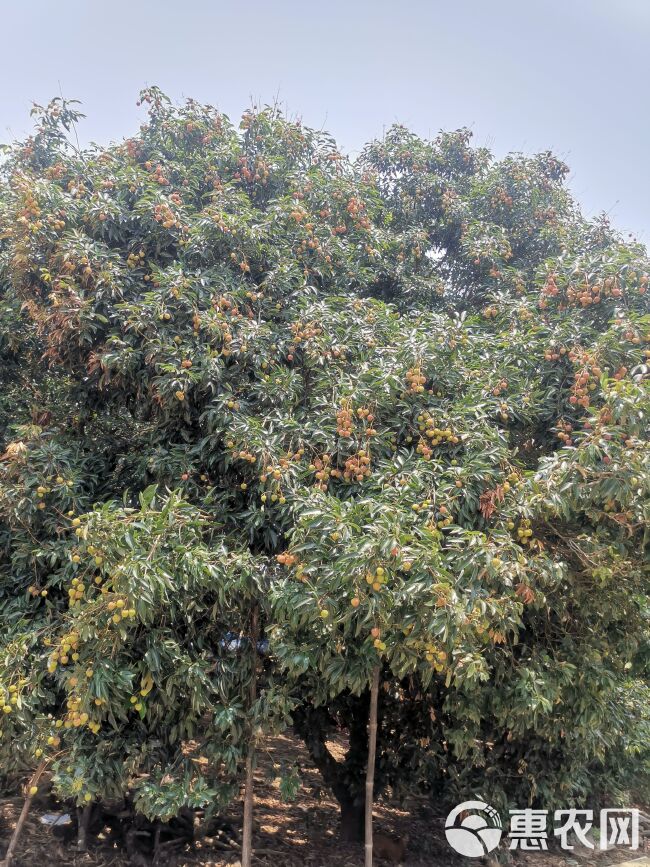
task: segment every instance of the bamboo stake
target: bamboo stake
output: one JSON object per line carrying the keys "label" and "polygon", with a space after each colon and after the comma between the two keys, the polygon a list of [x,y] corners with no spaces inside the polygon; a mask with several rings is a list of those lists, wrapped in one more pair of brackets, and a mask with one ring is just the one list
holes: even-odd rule
{"label": "bamboo stake", "polygon": [[28,785],[28,793],[9,844],[4,860],[0,863],[0,867],[11,867],[14,855],[22,830],[30,809],[33,796],[31,794],[31,788],[36,785],[46,767],[47,761],[43,760],[38,766],[31,778]]}
{"label": "bamboo stake", "polygon": [[371,684],[369,718],[368,749],[368,757],[365,790],[365,867],[372,867],[373,863],[373,810],[374,780],[376,753],[379,681],[380,677],[380,669],[378,665],[373,672]]}
{"label": "bamboo stake", "polygon": [[[246,761],[245,789],[243,819],[242,840],[242,852],[241,863],[242,867],[251,867],[253,854],[252,843],[254,795],[254,767],[255,743],[253,732],[250,731],[248,749]],[[250,639],[252,658],[252,664],[251,679],[249,689],[249,712],[255,703],[257,692],[257,650],[259,626],[259,612],[258,605],[254,604],[251,613],[251,620]]]}

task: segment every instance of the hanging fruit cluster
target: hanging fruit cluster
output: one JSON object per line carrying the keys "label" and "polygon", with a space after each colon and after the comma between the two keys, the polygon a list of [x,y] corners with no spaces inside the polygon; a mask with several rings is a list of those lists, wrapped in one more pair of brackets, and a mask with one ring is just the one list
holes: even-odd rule
{"label": "hanging fruit cluster", "polygon": [[[59,664],[66,665],[71,661],[76,662],[79,657],[78,652],[80,637],[77,632],[73,631],[62,636],[59,641],[59,646],[53,649],[48,659],[48,671],[53,674]],[[46,646],[50,646],[50,639],[44,639]]]}
{"label": "hanging fruit cluster", "polygon": [[292,336],[292,344],[289,348],[289,353],[294,353],[298,344],[305,343],[311,339],[321,335],[323,331],[316,323],[312,322],[304,323],[298,321],[290,324],[290,328]]}
{"label": "hanging fruit cluster", "polygon": [[[109,600],[107,606],[109,621],[116,625],[123,620],[128,618],[132,620],[136,618],[136,609],[128,607],[127,600],[119,596],[117,598]],[[106,596],[108,592],[106,588],[102,588],[102,593]]]}
{"label": "hanging fruit cluster", "polygon": [[145,258],[145,253],[141,250],[137,252],[130,252],[127,257],[127,267],[132,270],[133,270],[141,266]]}
{"label": "hanging fruit cluster", "polygon": [[568,351],[567,348],[562,346],[563,347],[553,347],[546,350],[544,354],[545,361],[556,361],[567,354]]}
{"label": "hanging fruit cluster", "polygon": [[424,655],[427,662],[431,663],[432,668],[437,672],[441,672],[445,669],[447,662],[447,653],[437,645],[430,643],[424,645]]}
{"label": "hanging fruit cluster", "polygon": [[385,568],[379,565],[374,572],[370,571],[367,572],[365,578],[367,584],[370,585],[375,592],[381,592],[383,586],[387,584],[388,578]]}
{"label": "hanging fruit cluster", "polygon": [[416,448],[417,453],[421,455],[424,460],[429,460],[433,454],[433,450],[424,438],[420,438],[420,439]]}
{"label": "hanging fruit cluster", "polygon": [[242,460],[251,464],[255,464],[257,459],[254,454],[244,449],[233,452],[233,458],[236,459]]}
{"label": "hanging fruit cluster", "polygon": [[442,503],[439,507],[434,520],[431,521],[432,527],[436,526],[440,529],[450,526],[453,522],[453,518],[446,506]]}
{"label": "hanging fruit cluster", "polygon": [[100,724],[91,720],[88,713],[80,710],[82,702],[80,697],[74,694],[69,696],[66,702],[67,712],[63,719],[63,727],[67,729],[75,727],[76,728],[86,725],[96,733],[100,729]]}
{"label": "hanging fruit cluster", "polygon": [[71,582],[71,586],[68,591],[69,600],[69,604],[71,608],[75,607],[83,599],[86,588],[82,581],[75,577]]}
{"label": "hanging fruit cluster", "polygon": [[500,206],[510,208],[513,204],[513,197],[504,189],[502,188],[494,192],[490,199],[490,203],[493,208]]}
{"label": "hanging fruit cluster", "polygon": [[19,210],[17,220],[20,224],[27,225],[29,222],[37,220],[41,213],[41,209],[33,193],[33,189],[26,180],[17,180],[17,189],[22,192],[22,208]]}
{"label": "hanging fruit cluster", "polygon": [[335,476],[340,475],[336,469],[332,468],[331,463],[331,455],[325,454],[320,457],[315,458],[309,466],[310,471],[315,472],[316,483],[315,486],[316,490],[326,492],[330,476]]}
{"label": "hanging fruit cluster", "polygon": [[298,558],[295,554],[288,552],[283,552],[275,556],[277,561],[277,562],[289,568],[293,566],[298,563]]}
{"label": "hanging fruit cluster", "polygon": [[[589,392],[593,391],[597,388],[598,380],[602,373],[601,369],[597,364],[588,362],[585,358],[580,369],[574,373],[574,383],[571,390],[571,395],[568,401],[573,405],[577,405],[585,408],[589,407],[590,403]],[[572,360],[579,360],[577,355],[571,353]]]}
{"label": "hanging fruit cluster", "polygon": [[611,296],[612,298],[619,299],[623,297],[623,291],[615,278],[606,278],[603,282],[595,282],[592,284],[586,279],[581,283],[576,286],[570,284],[567,288],[566,294],[569,305],[586,307],[593,304],[598,304],[602,301],[603,297]]}
{"label": "hanging fruit cluster", "polygon": [[375,416],[367,407],[361,407],[356,410],[356,415],[359,420],[366,423],[365,435],[368,437],[373,437],[376,433],[376,429],[372,427]]}
{"label": "hanging fruit cluster", "polygon": [[319,239],[315,236],[313,236],[313,228],[312,224],[306,224],[305,227],[310,236],[308,239],[304,239],[297,245],[297,252],[303,254],[310,250],[318,253],[322,248]]}
{"label": "hanging fruit cluster", "polygon": [[242,179],[248,182],[260,182],[263,186],[267,185],[269,174],[269,168],[267,162],[260,156],[256,156],[254,163],[249,163],[248,157],[242,156],[238,161],[240,168],[234,175],[235,179],[240,180]]}
{"label": "hanging fruit cluster", "polygon": [[[556,282],[556,275],[550,274],[547,279],[541,290],[542,296],[554,297],[558,295],[560,290]],[[539,306],[546,306],[546,302],[542,302],[544,303]]]}
{"label": "hanging fruit cluster", "polygon": [[369,454],[364,450],[360,450],[354,455],[353,455],[346,460],[343,474],[343,478],[347,481],[354,481],[361,482],[371,475],[371,470],[370,466],[371,460]]}
{"label": "hanging fruit cluster", "polygon": [[[420,441],[420,445],[428,440],[431,446],[437,446],[443,443],[457,445],[460,441],[460,437],[449,427],[444,428],[437,427],[434,418],[427,410],[417,416],[418,429],[423,436]],[[427,451],[427,447],[423,448],[418,447],[418,452],[424,455]]]}
{"label": "hanging fruit cluster", "polygon": [[499,410],[498,415],[500,420],[504,423],[508,421],[509,417],[509,408],[507,403],[502,400],[499,404]]}
{"label": "hanging fruit cluster", "polygon": [[269,502],[273,503],[277,502],[281,505],[286,504],[286,498],[283,493],[281,483],[283,473],[289,466],[289,460],[286,458],[281,458],[277,465],[266,465],[259,478],[262,484],[269,484],[269,490],[261,492],[260,496],[261,502],[265,503]]}
{"label": "hanging fruit cluster", "polygon": [[165,175],[165,171],[162,165],[158,164],[154,167],[151,161],[148,160],[143,163],[145,169],[153,173],[155,181],[160,185],[165,185],[169,184],[169,182]]}
{"label": "hanging fruit cluster", "polygon": [[348,404],[344,404],[337,412],[336,416],[337,428],[337,434],[342,437],[348,438],[352,436],[353,420],[353,416]]}
{"label": "hanging fruit cluster", "polygon": [[12,712],[14,706],[19,705],[22,687],[24,687],[28,681],[25,679],[21,679],[16,683],[11,683],[8,687],[0,686],[0,711],[6,715]]}
{"label": "hanging fruit cluster", "polygon": [[370,438],[378,432],[372,425],[376,416],[366,407],[359,407],[355,412],[352,408],[350,401],[344,401],[341,407],[337,412],[336,416],[337,434],[344,438],[350,438],[353,434],[355,422],[358,422],[363,425],[360,435]]}
{"label": "hanging fruit cluster", "polygon": [[410,368],[407,372],[405,377],[406,381],[406,394],[419,394],[425,391],[426,376],[424,376],[420,366],[417,365]]}
{"label": "hanging fruit cluster", "polygon": [[561,418],[558,423],[558,430],[557,437],[567,446],[573,445],[573,441],[571,434],[573,431],[573,426]]}
{"label": "hanging fruit cluster", "polygon": [[533,548],[537,545],[537,541],[533,537],[533,531],[530,525],[531,523],[529,519],[522,519],[516,532],[518,540],[521,545]]}
{"label": "hanging fruit cluster", "polygon": [[[593,305],[597,305],[608,299],[621,300],[631,291],[635,290],[642,295],[646,293],[649,279],[647,274],[639,274],[634,271],[625,272],[623,269],[619,274],[607,276],[596,279],[590,278],[586,275],[580,282],[568,282],[564,295],[566,299],[560,305],[560,310],[567,306],[587,308]],[[548,305],[548,299],[557,297],[561,291],[557,283],[558,275],[550,274],[541,290],[540,308],[545,309]]]}
{"label": "hanging fruit cluster", "polygon": [[172,210],[167,204],[156,204],[154,207],[154,211],[153,216],[155,221],[161,224],[165,229],[177,228],[181,228],[181,223],[177,219]]}

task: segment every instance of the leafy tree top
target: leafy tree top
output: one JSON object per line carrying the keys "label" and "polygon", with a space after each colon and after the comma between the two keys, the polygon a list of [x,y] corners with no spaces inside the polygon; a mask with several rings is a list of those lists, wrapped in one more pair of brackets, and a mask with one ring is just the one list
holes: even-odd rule
{"label": "leafy tree top", "polygon": [[[167,815],[186,802],[228,794],[242,755],[246,717],[273,728],[301,703],[317,707],[363,692],[378,660],[394,697],[415,677],[419,700],[403,698],[403,708],[433,701],[428,727],[413,733],[411,776],[427,778],[431,738],[471,768],[487,739],[540,739],[534,756],[543,766],[551,745],[564,761],[549,786],[585,786],[581,771],[623,735],[625,719],[610,728],[607,700],[646,661],[646,580],[638,554],[647,534],[647,293],[650,265],[641,246],[625,243],[603,222],[585,222],[564,186],[566,167],[550,154],[494,160],[462,130],[425,142],[398,126],[351,163],[330,139],[268,109],[246,112],[238,130],[218,111],[191,101],[178,109],[154,87],[141,94],[150,114],[138,135],[120,145],[79,151],[66,134],[79,118],[74,105],[58,100],[39,110],[35,136],[8,149],[0,192],[0,346],[4,382],[0,410],[4,452],[0,480],[1,606],[9,624],[2,655],[6,743],[56,741],[60,790],[84,797],[122,789],[144,771],[178,786],[166,801],[153,785],[141,789],[147,811]],[[264,690],[254,710],[244,706],[251,665],[228,654],[220,639],[230,628],[245,634],[252,604],[260,606],[272,653],[264,665]],[[211,771],[182,754],[182,741],[201,732]],[[385,774],[397,786],[402,746],[385,741]],[[581,746],[566,743],[571,726]]]}

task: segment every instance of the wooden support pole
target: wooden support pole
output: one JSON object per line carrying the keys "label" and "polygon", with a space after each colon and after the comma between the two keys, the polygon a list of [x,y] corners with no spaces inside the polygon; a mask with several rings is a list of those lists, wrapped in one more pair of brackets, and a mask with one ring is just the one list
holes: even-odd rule
{"label": "wooden support pole", "polygon": [[[249,733],[249,741],[246,762],[242,841],[242,854],[241,861],[242,867],[251,867],[253,852],[252,845],[254,794],[254,771],[255,741],[252,727]],[[251,677],[249,689],[249,712],[251,711],[256,699],[257,693],[258,642],[259,634],[259,608],[255,602],[251,612],[250,644],[251,656]]]}
{"label": "wooden support pole", "polygon": [[32,787],[36,786],[46,766],[47,762],[44,759],[38,766],[31,778],[28,785],[28,793],[9,844],[4,860],[0,863],[0,867],[11,867],[13,859],[22,830],[24,824],[27,818],[31,806],[32,798],[31,791]]}
{"label": "wooden support pole", "polygon": [[378,718],[378,700],[380,673],[380,666],[376,666],[373,672],[371,684],[368,735],[368,755],[365,790],[365,867],[372,867],[373,863],[373,811],[374,781]]}

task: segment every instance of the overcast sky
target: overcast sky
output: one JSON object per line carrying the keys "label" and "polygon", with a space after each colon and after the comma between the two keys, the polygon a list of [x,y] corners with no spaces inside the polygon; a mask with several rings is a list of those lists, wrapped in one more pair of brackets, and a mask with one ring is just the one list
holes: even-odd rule
{"label": "overcast sky", "polygon": [[489,146],[498,156],[512,150],[530,153],[551,148],[572,167],[570,185],[589,216],[605,210],[615,225],[650,245],[650,0],[359,0],[104,0],[12,0],[2,5],[0,140],[8,141],[29,131],[29,105],[60,94],[82,100],[87,117],[80,130],[81,138],[105,143],[136,132],[145,112],[134,105],[141,86],[155,83],[176,100],[188,96],[216,105],[235,120],[251,101],[279,101],[308,125],[327,128],[347,151],[355,151],[393,122],[401,122],[425,136],[467,125],[473,130],[476,144]]}

